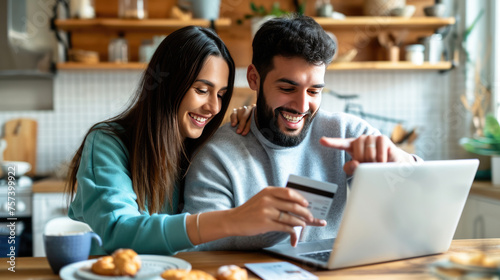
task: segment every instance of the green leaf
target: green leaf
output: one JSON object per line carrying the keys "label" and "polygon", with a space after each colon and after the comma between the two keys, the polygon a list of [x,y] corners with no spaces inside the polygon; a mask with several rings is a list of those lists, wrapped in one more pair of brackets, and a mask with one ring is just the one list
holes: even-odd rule
{"label": "green leaf", "polygon": [[466,151],[482,155],[488,155],[486,156],[496,155],[500,155],[500,145],[491,145],[479,142],[477,140],[470,138],[464,138],[460,139],[460,144]]}
{"label": "green leaf", "polygon": [[298,14],[303,15],[305,14],[306,2],[307,1],[304,1],[299,5],[298,10]]}
{"label": "green leaf", "polygon": [[476,137],[478,138],[473,138],[476,140],[483,143],[488,144],[493,144],[500,145],[500,140],[498,140],[493,138],[483,137]]}
{"label": "green leaf", "polygon": [[485,130],[485,136],[488,137],[492,138],[496,140],[500,140],[500,126],[497,120],[492,114],[486,116],[485,123],[484,132]]}
{"label": "green leaf", "polygon": [[258,13],[258,10],[254,2],[250,2],[250,7],[253,12]]}
{"label": "green leaf", "polygon": [[238,24],[236,25],[242,25],[243,24],[243,20],[241,19],[237,19],[236,23]]}
{"label": "green leaf", "polygon": [[472,31],[479,20],[482,16],[484,12],[484,10],[481,10],[477,17],[474,20],[472,24],[468,27],[464,33],[463,37],[463,41],[466,41],[468,36],[469,36]]}
{"label": "green leaf", "polygon": [[267,15],[267,11],[263,5],[261,5],[258,9],[258,13],[260,16],[264,16]]}
{"label": "green leaf", "polygon": [[253,15],[249,14],[245,14],[247,15],[244,15],[244,19],[249,19],[253,18]]}
{"label": "green leaf", "polygon": [[459,142],[462,147],[467,151],[478,154],[491,156],[489,155],[500,155],[500,144],[491,144],[483,142],[477,139],[469,138],[462,138]]}

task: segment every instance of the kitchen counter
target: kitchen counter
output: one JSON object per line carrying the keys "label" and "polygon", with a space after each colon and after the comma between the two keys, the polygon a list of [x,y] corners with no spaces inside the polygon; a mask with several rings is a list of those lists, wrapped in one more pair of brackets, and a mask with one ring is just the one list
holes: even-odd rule
{"label": "kitchen counter", "polygon": [[[429,265],[439,260],[447,259],[450,253],[461,252],[468,252],[476,250],[483,250],[488,253],[495,254],[500,253],[500,239],[477,239],[475,240],[453,240],[450,248],[447,253],[382,263],[329,271],[319,269],[296,262],[291,262],[313,273],[321,279],[437,279],[430,271]],[[214,251],[210,252],[184,252],[178,253],[175,257],[185,260],[192,264],[193,269],[200,269],[215,275],[218,268],[223,265],[234,264],[243,267],[245,263],[271,262],[288,261],[289,260],[262,252],[224,251]],[[12,273],[6,270],[9,265],[6,258],[0,259],[0,269],[3,275],[7,275],[11,273],[11,279],[60,279],[58,276],[53,274],[45,257],[21,257],[16,259],[16,272]],[[259,279],[253,274],[249,272],[249,279]],[[358,251],[362,254],[363,250]]]}
{"label": "kitchen counter", "polygon": [[[475,181],[472,186],[470,193],[471,195],[475,195],[482,196],[494,199],[500,200],[500,186],[493,186],[491,181]],[[55,193],[64,192],[65,181],[60,179],[49,178],[35,182],[33,185],[33,193]]]}
{"label": "kitchen counter", "polygon": [[470,193],[470,195],[475,195],[497,200],[500,200],[500,186],[494,186],[491,181],[474,181]]}
{"label": "kitchen counter", "polygon": [[64,180],[58,179],[51,178],[47,179],[44,179],[33,183],[32,190],[33,193],[60,193],[64,192],[65,182]]}

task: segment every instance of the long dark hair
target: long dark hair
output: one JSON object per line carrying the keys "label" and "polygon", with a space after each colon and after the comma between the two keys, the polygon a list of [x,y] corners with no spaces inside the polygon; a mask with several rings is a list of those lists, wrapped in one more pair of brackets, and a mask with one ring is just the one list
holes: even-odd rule
{"label": "long dark hair", "polygon": [[[194,26],[188,26],[173,32],[164,39],[155,52],[143,75],[137,91],[128,108],[123,112],[112,118],[96,124],[90,129],[72,160],[65,191],[71,199],[76,192],[77,176],[85,141],[90,132],[97,129],[102,129],[117,136],[124,143],[129,153],[129,168],[134,190],[137,196],[137,201],[140,211],[148,210],[149,214],[161,212],[167,200],[172,205],[174,188],[182,184],[175,184],[183,176],[196,149],[212,136],[221,123],[223,119],[233,92],[235,71],[234,62],[222,40],[210,29]],[[208,56],[216,56],[221,57],[228,63],[229,71],[227,92],[223,95],[221,110],[205,127],[201,136],[196,139],[182,139],[179,129],[177,116],[180,103],[200,72]],[[114,123],[120,125],[104,125]]]}

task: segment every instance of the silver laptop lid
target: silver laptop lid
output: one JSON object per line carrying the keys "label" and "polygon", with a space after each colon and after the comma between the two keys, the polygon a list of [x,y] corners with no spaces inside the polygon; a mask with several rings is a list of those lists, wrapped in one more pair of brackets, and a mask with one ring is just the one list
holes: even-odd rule
{"label": "silver laptop lid", "polygon": [[389,163],[385,164],[375,163],[367,163],[357,166],[351,185],[351,192],[348,199],[332,254],[327,265],[330,269],[413,257],[439,253],[447,251],[450,245],[480,161],[475,160],[431,161],[422,163],[408,164]]}

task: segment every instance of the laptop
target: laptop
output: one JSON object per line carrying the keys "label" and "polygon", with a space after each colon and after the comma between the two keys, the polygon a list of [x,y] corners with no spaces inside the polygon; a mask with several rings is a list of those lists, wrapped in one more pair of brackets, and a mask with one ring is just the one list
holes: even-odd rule
{"label": "laptop", "polygon": [[295,248],[287,243],[281,243],[264,250],[319,267],[329,269],[334,269],[397,260],[446,252],[449,248],[479,164],[477,159],[463,160],[431,161],[410,164],[392,163],[364,163],[359,165],[354,173],[348,197],[336,238],[300,243]]}

